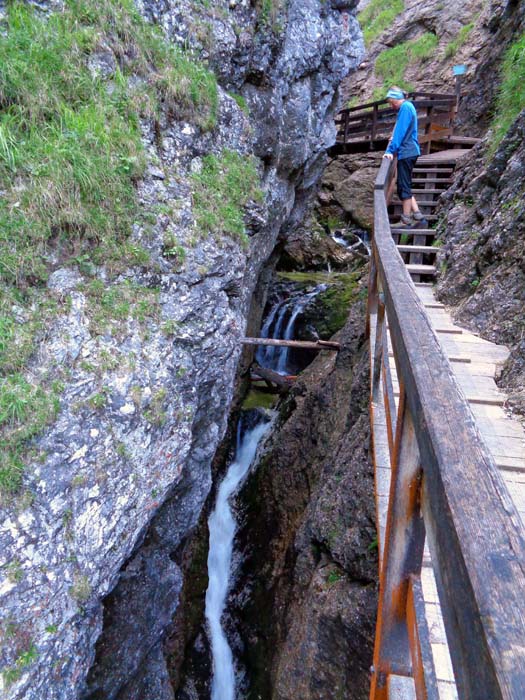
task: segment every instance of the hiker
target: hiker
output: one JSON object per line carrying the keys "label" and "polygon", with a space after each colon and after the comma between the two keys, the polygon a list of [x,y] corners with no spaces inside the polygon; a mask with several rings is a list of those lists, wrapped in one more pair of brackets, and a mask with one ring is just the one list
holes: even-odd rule
{"label": "hiker", "polygon": [[420,149],[418,141],[418,130],[417,115],[414,105],[406,99],[406,95],[398,86],[393,86],[388,91],[386,97],[390,106],[399,112],[391,139],[383,157],[390,159],[397,155],[397,193],[402,203],[403,211],[400,222],[390,226],[395,228],[420,227],[428,225],[422,214],[412,193],[412,172],[417,159],[420,154]]}

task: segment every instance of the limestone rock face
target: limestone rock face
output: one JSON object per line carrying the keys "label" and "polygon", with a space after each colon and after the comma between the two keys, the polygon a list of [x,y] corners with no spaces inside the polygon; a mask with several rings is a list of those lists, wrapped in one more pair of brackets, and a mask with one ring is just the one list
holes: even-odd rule
{"label": "limestone rock face", "polygon": [[478,145],[460,171],[453,186],[445,195],[443,231],[441,238],[443,246],[440,258],[442,271],[438,285],[438,295],[445,303],[456,306],[455,317],[463,324],[493,341],[508,345],[513,350],[503,373],[503,384],[510,391],[512,403],[525,414],[523,343],[523,308],[525,301],[525,255],[523,243],[525,229],[525,111],[516,120],[494,155],[485,167],[487,142]]}
{"label": "limestone rock face", "polygon": [[[490,109],[497,91],[499,66],[503,53],[511,38],[525,29],[525,12],[521,0],[493,0],[482,4],[474,0],[453,0],[444,3],[439,0],[430,0],[423,3],[416,0],[405,0],[402,12],[367,46],[367,54],[357,73],[345,84],[344,95],[356,104],[382,98],[385,79],[375,70],[375,61],[383,51],[417,39],[427,33],[435,34],[436,44],[430,55],[424,58],[411,57],[404,73],[405,87],[417,91],[454,92],[455,85],[452,69],[457,64],[466,65],[467,71],[462,84],[463,97],[457,119],[458,129],[471,136],[482,136],[490,120]],[[358,9],[363,10],[367,3],[361,2]]]}
{"label": "limestone rock face", "polygon": [[[158,643],[177,606],[182,580],[176,551],[195,524],[211,485],[210,463],[225,429],[248,307],[257,279],[279,236],[300,221],[324,160],[324,150],[333,138],[337,87],[344,75],[362,59],[363,46],[351,3],[292,0],[272,22],[264,23],[248,0],[214,2],[206,15],[207,3],[144,0],[137,4],[146,17],[164,27],[168,41],[197,49],[216,69],[220,79],[218,125],[211,133],[164,115],[158,129],[146,121],[142,127],[149,165],[137,191],[141,206],[154,222],[147,229],[137,224],[131,240],[148,251],[152,265],[127,270],[115,283],[141,290],[145,318],[128,318],[117,324],[95,325],[82,285],[90,280],[79,270],[58,270],[49,280],[49,289],[64,306],[35,349],[30,371],[37,376],[58,365],[66,373],[57,420],[34,440],[34,459],[24,473],[25,498],[5,505],[0,526],[0,602],[3,614],[1,666],[14,672],[1,691],[6,700],[70,700],[83,697],[162,699],[172,697]],[[249,246],[226,236],[217,239],[201,237],[195,227],[190,178],[206,155],[227,149],[258,155],[264,202],[250,205],[246,218]],[[164,254],[166,237],[187,251],[184,261]],[[111,71],[112,56],[93,58],[93,71]],[[242,92],[249,106],[248,116],[228,92]],[[104,268],[89,271],[109,286]],[[86,682],[99,639],[97,662]],[[52,11],[57,3],[38,2],[40,7]]]}
{"label": "limestone rock face", "polygon": [[374,217],[373,200],[374,184],[383,153],[370,153],[350,156],[341,156],[329,163],[323,176],[322,186],[319,197],[322,201],[323,210],[330,210],[341,218],[348,218],[360,227],[368,230],[372,230]]}

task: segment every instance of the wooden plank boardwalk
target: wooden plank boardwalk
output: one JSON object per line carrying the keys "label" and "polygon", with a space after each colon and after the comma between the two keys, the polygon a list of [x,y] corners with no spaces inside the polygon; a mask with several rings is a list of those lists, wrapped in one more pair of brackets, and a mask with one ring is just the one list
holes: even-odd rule
{"label": "wooden plank boardwalk", "polygon": [[[495,377],[509,353],[507,348],[487,341],[456,325],[453,321],[448,310],[436,300],[431,283],[416,283],[416,290],[432,322],[433,328],[450,362],[458,383],[469,403],[479,431],[494,459],[522,520],[525,524],[525,432],[521,423],[505,410],[505,394],[496,386]],[[430,555],[426,546],[421,577],[427,622],[438,684],[439,700],[456,700],[457,696],[452,668]],[[382,391],[373,410],[375,420],[374,445],[376,452],[376,496],[379,548],[381,559],[383,553],[390,482],[390,469],[385,411]],[[399,390],[393,353],[389,351],[389,361],[396,407]]]}

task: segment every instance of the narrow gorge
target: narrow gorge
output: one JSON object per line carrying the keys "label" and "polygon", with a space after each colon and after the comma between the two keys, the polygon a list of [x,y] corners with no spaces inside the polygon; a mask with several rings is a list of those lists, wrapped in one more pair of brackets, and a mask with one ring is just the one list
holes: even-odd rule
{"label": "narrow gorge", "polygon": [[[19,0],[0,4],[0,504],[0,697],[16,700],[363,700],[369,693],[378,593],[374,475],[369,453],[369,360],[366,330],[367,278],[373,222],[373,185],[382,152],[329,158],[340,107],[382,98],[387,84],[450,92],[452,65],[467,64],[457,126],[482,138],[459,170],[454,184],[440,199],[438,294],[469,327],[513,349],[500,379],[511,391],[512,408],[525,414],[522,306],[525,268],[522,261],[525,96],[495,142],[502,71],[514,45],[521,72],[525,9],[519,0],[443,4],[369,0]],[[248,345],[246,337],[339,342],[340,351]]]}

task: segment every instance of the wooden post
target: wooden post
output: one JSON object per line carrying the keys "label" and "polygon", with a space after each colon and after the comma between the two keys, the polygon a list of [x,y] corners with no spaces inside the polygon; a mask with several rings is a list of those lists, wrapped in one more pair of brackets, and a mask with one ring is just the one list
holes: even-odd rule
{"label": "wooden post", "polygon": [[383,558],[380,567],[380,592],[374,654],[374,661],[370,700],[387,700],[387,679],[390,674],[409,676],[412,671],[406,615],[410,574],[420,573],[424,543],[424,527],[420,511],[420,481],[421,473],[420,460],[413,420],[407,409],[404,391],[400,397],[400,412],[397,426]]}
{"label": "wooden post", "polygon": [[375,139],[377,131],[378,113],[378,106],[376,103],[373,108],[372,124],[371,139],[372,142]]}

